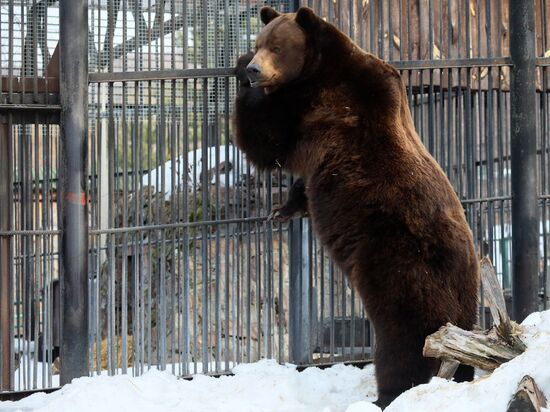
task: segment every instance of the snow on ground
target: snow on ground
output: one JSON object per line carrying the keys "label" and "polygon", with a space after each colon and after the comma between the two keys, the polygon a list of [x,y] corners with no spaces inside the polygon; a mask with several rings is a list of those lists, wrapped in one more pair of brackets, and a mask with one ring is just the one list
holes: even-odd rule
{"label": "snow on ground", "polygon": [[[51,378],[51,384],[48,382],[49,370],[48,364],[44,362],[34,362],[35,358],[28,355],[22,355],[21,358],[19,367],[14,371],[14,380],[15,390],[37,389],[41,389],[49,387],[55,387],[59,386],[59,375],[53,375]],[[35,373],[35,367],[36,369],[36,380],[34,379]],[[2,411],[1,406],[0,411]]]}
{"label": "snow on ground", "polygon": [[[236,375],[217,378],[198,375],[191,381],[180,380],[169,373],[152,370],[140,377],[131,377],[127,375],[94,377],[77,379],[59,391],[49,394],[36,394],[17,402],[0,402],[0,412],[28,411],[44,412],[101,411],[134,412],[209,411],[268,412],[272,411],[305,412],[375,412],[381,410],[368,401],[376,399],[376,387],[372,364],[361,370],[351,366],[337,365],[325,370],[310,368],[299,374],[293,365],[279,365],[273,360],[264,360],[256,363],[238,365],[233,370]],[[504,411],[523,376],[530,374],[550,400],[550,311],[531,314],[523,323],[524,331],[522,337],[529,347],[525,353],[497,369],[492,374],[477,379],[470,383],[457,383],[435,378],[428,384],[422,385],[405,392],[387,408],[386,412],[479,411]]]}
{"label": "snow on ground", "polygon": [[[28,355],[22,355],[20,366],[14,371],[14,385],[16,391],[35,390],[60,386],[60,378],[59,374],[52,375],[50,384],[48,381],[49,367],[47,363],[43,362],[36,362],[37,379],[34,382],[35,358]],[[182,364],[166,364],[165,370],[171,372],[176,375],[199,374],[203,372],[203,362],[189,362],[187,371],[183,369]],[[217,366],[214,361],[209,363],[208,371],[213,371],[218,367],[220,371],[226,370],[225,366],[225,362],[221,361]],[[127,375],[134,376],[134,369],[130,366],[127,370]],[[114,373],[117,375],[123,374],[121,368],[117,368]],[[108,370],[103,370],[100,375],[108,376]],[[235,362],[229,362],[229,370],[235,366]],[[94,377],[99,373],[95,370],[91,372]],[[157,366],[151,366],[151,368],[156,370]]]}
{"label": "snow on ground", "polygon": [[191,381],[178,379],[170,373],[152,370],[140,377],[133,378],[127,375],[105,376],[77,379],[57,392],[49,394],[36,394],[17,402],[0,402],[0,412],[26,411],[47,412],[88,412],[111,411],[122,412],[221,411],[256,412],[263,411],[328,412],[345,411],[349,404],[365,399],[366,394],[370,394],[370,400],[375,400],[375,385],[372,364],[362,370],[351,366],[337,365],[325,370],[311,368],[299,373],[293,365],[280,365],[272,360],[264,360],[256,363],[238,365],[232,370],[236,375],[217,378],[198,375]]}

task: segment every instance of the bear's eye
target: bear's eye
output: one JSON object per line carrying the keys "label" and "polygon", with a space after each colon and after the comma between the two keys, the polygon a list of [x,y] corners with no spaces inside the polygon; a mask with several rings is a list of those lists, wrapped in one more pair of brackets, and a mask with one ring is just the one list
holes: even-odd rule
{"label": "bear's eye", "polygon": [[281,50],[280,47],[276,46],[272,48],[272,52],[275,52],[273,53],[279,54]]}

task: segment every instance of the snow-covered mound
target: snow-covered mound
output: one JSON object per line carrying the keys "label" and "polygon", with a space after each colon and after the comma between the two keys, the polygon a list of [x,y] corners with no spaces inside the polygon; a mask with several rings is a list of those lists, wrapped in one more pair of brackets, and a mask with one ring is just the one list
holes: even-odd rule
{"label": "snow-covered mound", "polygon": [[[182,191],[199,189],[202,183],[203,161],[206,160],[207,180],[209,184],[213,185],[217,184],[221,187],[232,187],[244,181],[249,167],[252,174],[254,167],[248,163],[242,152],[233,145],[229,145],[227,155],[225,146],[217,147],[207,147],[205,159],[203,159],[203,149],[193,150],[172,160],[166,161],[163,166],[159,166],[142,177],[142,185],[151,186],[159,191],[163,191],[167,199],[170,197],[173,187]],[[175,183],[172,182],[172,169],[174,165]],[[164,169],[164,186],[162,180],[162,173]],[[186,164],[184,155],[187,159]]]}
{"label": "snow-covered mound", "polygon": [[131,377],[127,375],[80,378],[56,392],[49,394],[36,394],[17,402],[0,402],[0,411],[81,412],[105,412],[109,411],[154,412],[224,411],[253,412],[267,411],[328,412],[345,411],[348,405],[366,399],[364,395],[370,395],[370,400],[375,400],[376,388],[372,365],[362,370],[351,366],[337,365],[328,369],[311,368],[301,373],[292,365],[280,365],[270,359],[256,363],[238,365],[233,370],[235,376],[216,378],[198,375],[191,381],[178,379],[169,373],[152,370],[140,377]]}
{"label": "snow-covered mound", "polygon": [[[328,369],[310,368],[300,374],[293,365],[278,365],[275,361],[265,360],[257,363],[237,365],[233,370],[236,376],[217,378],[198,375],[191,381],[180,380],[169,373],[152,370],[140,377],[121,375],[112,377],[104,376],[77,379],[59,391],[49,394],[36,394],[17,402],[0,402],[0,411],[80,412],[127,411],[135,412],[148,411],[216,411],[261,412],[274,411],[297,412],[375,412],[381,410],[370,402],[376,399],[376,387],[372,364],[362,370],[351,366],[337,365]],[[508,403],[524,375],[531,375],[550,400],[550,311],[531,314],[522,324],[524,328],[523,338],[528,347],[525,353],[497,369],[490,375],[478,379],[470,383],[457,383],[435,378],[430,383],[416,387],[404,393],[387,408],[388,412],[476,411],[493,412],[505,411]]]}

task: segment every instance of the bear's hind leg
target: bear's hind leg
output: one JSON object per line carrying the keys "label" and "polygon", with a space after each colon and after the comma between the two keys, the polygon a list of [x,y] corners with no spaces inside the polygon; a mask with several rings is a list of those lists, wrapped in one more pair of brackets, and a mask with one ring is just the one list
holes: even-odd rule
{"label": "bear's hind leg", "polygon": [[454,380],[457,382],[465,382],[472,381],[474,377],[474,368],[471,366],[461,364],[458,368],[454,375]]}
{"label": "bear's hind leg", "polygon": [[406,336],[406,333],[401,333],[399,337],[394,337],[390,339],[384,339],[383,335],[377,334],[377,339],[375,357],[375,367],[378,389],[378,400],[374,403],[383,409],[389,405],[392,401],[402,393],[412,387],[420,384],[427,383],[437,370],[437,360],[423,357],[422,352],[424,341],[424,337],[418,335],[413,338]]}

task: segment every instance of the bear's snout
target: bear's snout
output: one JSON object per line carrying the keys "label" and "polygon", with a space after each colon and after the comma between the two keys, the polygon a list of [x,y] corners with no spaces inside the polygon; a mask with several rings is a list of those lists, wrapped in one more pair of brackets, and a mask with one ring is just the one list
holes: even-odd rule
{"label": "bear's snout", "polygon": [[246,68],[246,70],[247,76],[252,86],[254,86],[254,84],[258,82],[261,75],[261,68],[258,64],[252,63],[250,63]]}

